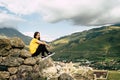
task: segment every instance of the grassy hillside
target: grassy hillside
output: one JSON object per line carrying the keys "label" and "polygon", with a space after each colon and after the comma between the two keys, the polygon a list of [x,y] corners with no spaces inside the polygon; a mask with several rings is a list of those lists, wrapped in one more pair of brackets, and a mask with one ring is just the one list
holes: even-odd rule
{"label": "grassy hillside", "polygon": [[0,34],[1,36],[14,37],[20,37],[26,44],[30,44],[29,43],[31,39],[31,37],[26,36],[21,33],[17,30],[13,28],[0,28]]}
{"label": "grassy hillside", "polygon": [[53,46],[52,50],[56,52],[56,55],[53,56],[54,59],[57,60],[77,61],[81,61],[81,59],[86,59],[92,61],[105,61],[107,60],[112,61],[110,60],[115,61],[113,60],[118,61],[119,61],[120,53],[119,54],[120,50],[120,27],[118,26],[109,26],[105,27],[104,25],[104,27],[92,29],[90,30],[76,33],[66,36],[60,38],[52,42],[52,46]]}

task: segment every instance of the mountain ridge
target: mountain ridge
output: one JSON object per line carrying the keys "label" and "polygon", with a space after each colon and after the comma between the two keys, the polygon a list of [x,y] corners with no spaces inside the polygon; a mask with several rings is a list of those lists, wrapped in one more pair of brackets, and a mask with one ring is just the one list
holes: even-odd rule
{"label": "mountain ridge", "polygon": [[25,43],[26,44],[28,45],[30,41],[32,38],[23,34],[16,29],[15,28],[11,28],[3,27],[4,28],[0,28],[0,34],[1,36],[12,37],[18,37],[22,39]]}

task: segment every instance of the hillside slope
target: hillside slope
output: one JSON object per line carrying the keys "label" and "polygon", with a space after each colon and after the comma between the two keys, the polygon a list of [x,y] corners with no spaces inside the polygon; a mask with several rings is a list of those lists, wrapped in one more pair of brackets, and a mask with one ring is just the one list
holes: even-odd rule
{"label": "hillside slope", "polygon": [[67,36],[62,37],[52,42],[52,46],[53,46],[52,50],[56,52],[56,55],[52,57],[56,60],[71,60],[75,61],[79,59],[83,59],[96,60],[100,60],[107,57],[111,58],[115,58],[120,57],[120,53],[119,55],[120,49],[119,51],[120,47],[120,27],[118,26],[103,26],[105,27],[91,29],[91,30],[75,33]]}
{"label": "hillside slope", "polygon": [[26,44],[30,44],[29,43],[32,38],[28,36],[26,36],[20,32],[16,29],[12,28],[0,28],[0,34],[1,36],[14,37],[18,37],[22,39]]}

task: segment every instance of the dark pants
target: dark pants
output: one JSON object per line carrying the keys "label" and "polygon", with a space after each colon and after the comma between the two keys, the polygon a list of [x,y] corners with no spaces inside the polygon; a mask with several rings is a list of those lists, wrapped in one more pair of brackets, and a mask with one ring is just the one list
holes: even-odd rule
{"label": "dark pants", "polygon": [[46,47],[45,45],[41,44],[40,44],[37,49],[36,52],[31,56],[33,57],[38,56],[41,52],[42,54],[40,55],[45,56],[45,52],[48,53],[49,53],[49,52]]}

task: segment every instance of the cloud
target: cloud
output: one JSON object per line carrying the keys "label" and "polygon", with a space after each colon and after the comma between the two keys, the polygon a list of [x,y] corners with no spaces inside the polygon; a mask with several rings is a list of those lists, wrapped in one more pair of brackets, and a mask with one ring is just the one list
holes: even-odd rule
{"label": "cloud", "polygon": [[45,4],[41,4],[43,7],[43,11],[42,9],[43,15],[43,17],[46,21],[51,22],[55,22],[65,20],[73,22],[74,25],[79,25],[96,26],[110,24],[120,23],[120,5],[119,7],[120,2],[119,0],[113,1],[115,0],[73,0],[75,1],[71,0],[53,0],[52,2],[50,1],[42,2]]}
{"label": "cloud", "polygon": [[21,32],[25,35],[28,36],[33,37],[34,33],[35,32]]}
{"label": "cloud", "polygon": [[0,2],[0,6],[7,8],[8,10],[16,14],[21,15],[27,15],[33,13],[37,11],[37,8],[39,8],[38,3],[39,0],[18,0],[20,1],[16,0],[3,0],[1,1]]}
{"label": "cloud", "polygon": [[4,12],[0,12],[0,28],[5,27],[12,27],[16,28],[18,24],[19,24],[25,21],[26,20],[24,20],[21,18],[17,16],[11,14],[7,14],[4,10]]}
{"label": "cloud", "polygon": [[18,15],[29,15],[33,13],[38,13],[43,16],[43,19],[48,22],[54,23],[55,22],[62,21],[64,20],[72,22],[75,25],[82,25],[93,26],[97,26],[109,24],[113,24],[120,23],[120,5],[120,0],[73,0],[75,1],[71,0],[18,0],[4,0],[0,1],[0,6],[6,7],[8,10]]}

